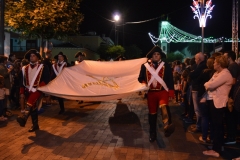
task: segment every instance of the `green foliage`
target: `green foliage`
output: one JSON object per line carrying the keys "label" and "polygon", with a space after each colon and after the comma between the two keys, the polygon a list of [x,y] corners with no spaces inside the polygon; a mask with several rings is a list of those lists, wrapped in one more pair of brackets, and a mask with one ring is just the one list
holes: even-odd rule
{"label": "green foliage", "polygon": [[168,53],[167,56],[166,61],[168,62],[172,62],[176,60],[182,61],[184,57],[183,54],[178,53],[176,54],[172,53]]}
{"label": "green foliage", "polygon": [[97,51],[97,52],[100,56],[101,59],[107,60],[109,57],[107,56],[110,56],[106,53],[108,49],[110,46],[108,45],[100,45],[100,46]]}
{"label": "green foliage", "polygon": [[124,56],[127,59],[131,59],[140,58],[142,53],[142,52],[136,45],[132,45],[128,47],[127,46],[125,50],[122,46],[118,45],[116,46],[102,45],[101,45],[98,49],[97,51],[100,56],[101,59],[108,60],[112,58],[114,59],[120,55]]}
{"label": "green foliage", "polygon": [[[201,43],[189,43],[188,46],[187,50],[192,54],[190,55],[194,55],[200,52],[201,52]],[[210,52],[212,49],[212,44],[208,43],[205,43],[204,46],[204,52]]]}
{"label": "green foliage", "polygon": [[106,55],[107,53],[108,57],[115,59],[116,57],[120,55],[124,55],[125,51],[125,50],[122,46],[118,45],[114,46],[110,46],[106,51]]}
{"label": "green foliage", "polygon": [[142,54],[142,52],[140,48],[139,49],[136,45],[132,45],[130,46],[129,46],[125,48],[126,50],[125,54],[123,55],[127,58],[125,59],[133,59],[140,58]]}
{"label": "green foliage", "polygon": [[5,17],[5,21],[6,25],[10,27],[14,30],[20,32],[25,37],[39,38],[40,37],[44,39],[56,38],[60,39],[62,37],[66,36],[71,33],[77,33],[79,25],[83,20],[83,15],[79,11],[78,12],[81,0],[70,1],[68,0],[17,0],[19,1],[6,0]]}

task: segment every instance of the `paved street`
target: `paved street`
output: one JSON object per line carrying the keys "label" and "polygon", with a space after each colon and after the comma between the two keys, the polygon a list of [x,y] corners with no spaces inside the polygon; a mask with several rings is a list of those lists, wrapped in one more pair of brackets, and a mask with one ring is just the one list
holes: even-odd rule
{"label": "paved street", "polygon": [[[186,131],[188,126],[184,124],[180,118],[183,109],[182,107],[171,104],[171,109],[173,120],[176,125],[176,129],[173,135],[168,138],[163,138],[165,148],[159,148],[156,142],[152,143],[148,142],[148,112],[146,99],[136,93],[129,97],[122,99],[122,103],[118,103],[118,100],[114,100],[105,102],[86,102],[79,104],[75,101],[65,101],[65,105],[66,111],[64,115],[58,115],[59,109],[57,102],[54,102],[52,106],[48,107],[44,107],[44,112],[39,115],[39,120],[40,130],[29,134],[28,130],[31,126],[31,119],[30,117],[25,128],[21,127],[16,123],[16,116],[21,112],[18,110],[14,110],[12,115],[7,122],[0,122],[0,159],[5,159],[7,160],[14,159],[18,160],[23,159],[36,159],[40,160],[47,159],[51,160],[56,159],[79,159],[94,160],[92,159],[107,160],[128,160],[132,159],[137,160],[159,159],[164,160],[190,160],[215,159],[203,155],[202,151],[206,149],[206,145],[202,144],[198,141],[199,134],[191,134]],[[214,158],[217,159],[231,159],[240,155],[240,144],[226,147],[220,158]]]}

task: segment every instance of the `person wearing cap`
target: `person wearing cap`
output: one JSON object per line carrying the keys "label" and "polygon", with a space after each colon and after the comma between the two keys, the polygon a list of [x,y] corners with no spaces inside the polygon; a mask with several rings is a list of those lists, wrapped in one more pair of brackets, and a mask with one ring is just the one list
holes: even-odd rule
{"label": "person wearing cap", "polygon": [[86,55],[84,52],[82,52],[78,51],[75,55],[75,59],[76,57],[77,59],[75,62],[75,64],[79,64],[80,63],[85,59]]}
{"label": "person wearing cap", "polygon": [[[66,61],[67,59],[66,55],[63,54],[63,52],[59,52],[55,57],[54,55],[54,59],[56,59],[57,63],[56,63],[52,65],[51,80],[55,79],[62,71],[64,67],[67,67],[68,65]],[[59,114],[63,114],[65,111],[64,103],[64,99],[59,97],[58,96],[58,100],[60,108]]]}
{"label": "person wearing cap", "polygon": [[153,143],[156,139],[156,131],[157,115],[157,111],[159,107],[161,110],[162,115],[162,119],[164,126],[164,131],[165,137],[168,137],[174,132],[175,128],[174,124],[172,123],[170,109],[168,105],[169,99],[170,97],[174,99],[174,89],[173,76],[170,65],[162,60],[162,58],[166,58],[166,56],[160,47],[156,46],[154,46],[147,55],[149,59],[146,63],[142,64],[138,80],[141,83],[148,85],[149,88],[147,96],[148,106],[149,111],[148,118],[149,123],[150,127],[150,134],[149,141]]}
{"label": "person wearing cap", "polygon": [[44,66],[44,65],[39,63],[39,60],[41,60],[41,57],[38,51],[34,49],[30,49],[24,56],[30,63],[22,68],[22,74],[20,92],[20,97],[26,99],[26,103],[27,105],[23,114],[23,115],[17,117],[17,121],[21,127],[25,127],[26,122],[29,116],[31,115],[32,121],[33,126],[29,129],[29,133],[39,129],[38,120],[38,103],[41,99],[42,92],[38,91],[37,88],[45,85],[49,83],[50,79],[50,73],[48,67]]}

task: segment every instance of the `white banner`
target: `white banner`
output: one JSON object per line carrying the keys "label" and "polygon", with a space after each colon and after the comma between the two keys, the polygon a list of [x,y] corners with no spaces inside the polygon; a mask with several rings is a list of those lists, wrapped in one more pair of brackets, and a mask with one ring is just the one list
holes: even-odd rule
{"label": "white banner", "polygon": [[120,61],[103,62],[101,61],[88,61],[86,60],[77,65],[70,67],[64,68],[62,72],[52,81],[48,85],[38,88],[38,90],[51,95],[67,99],[76,100],[99,101],[110,100],[122,98],[127,96],[135,92],[138,92],[147,89],[146,85],[142,85],[142,84],[138,82],[138,78],[140,70],[142,64],[148,60],[145,57],[140,59]]}

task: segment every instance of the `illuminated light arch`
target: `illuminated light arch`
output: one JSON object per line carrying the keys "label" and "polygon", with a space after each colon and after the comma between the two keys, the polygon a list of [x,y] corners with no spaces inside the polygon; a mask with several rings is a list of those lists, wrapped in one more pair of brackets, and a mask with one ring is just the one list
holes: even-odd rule
{"label": "illuminated light arch", "polygon": [[[191,34],[181,30],[172,25],[167,21],[162,21],[161,24],[161,28],[159,37],[156,37],[149,33],[148,34],[151,40],[154,45],[158,44],[159,42],[176,43],[186,43],[184,42],[191,43],[201,43],[202,37]],[[222,42],[224,39],[224,42],[232,42],[232,38],[228,38],[222,37],[218,38],[211,37],[207,38],[204,38],[204,43],[213,43]],[[240,42],[239,40],[238,38],[238,42]]]}

